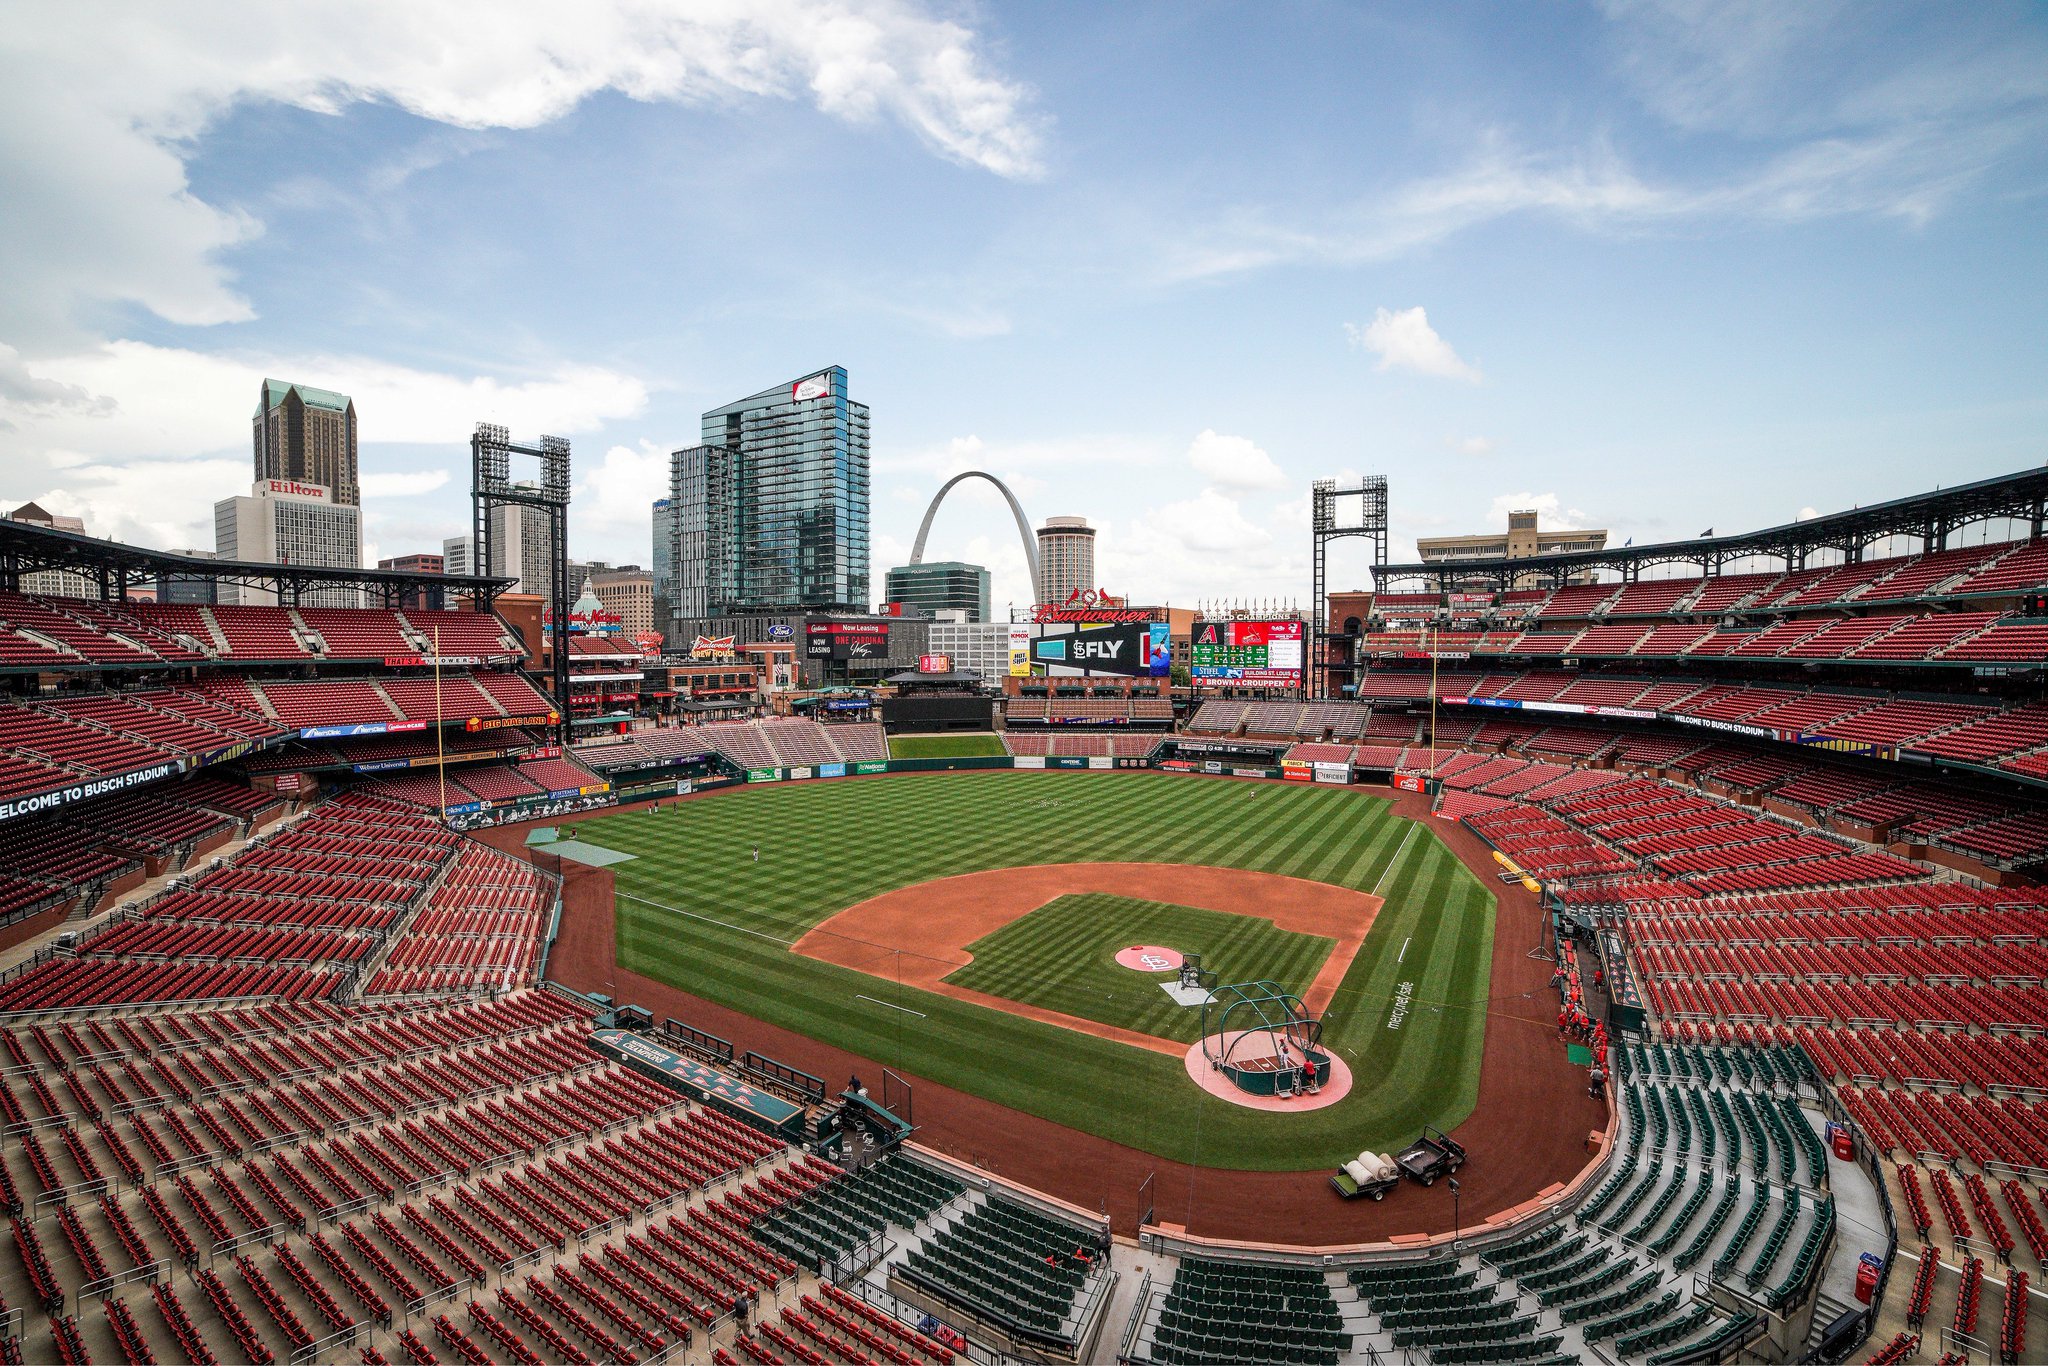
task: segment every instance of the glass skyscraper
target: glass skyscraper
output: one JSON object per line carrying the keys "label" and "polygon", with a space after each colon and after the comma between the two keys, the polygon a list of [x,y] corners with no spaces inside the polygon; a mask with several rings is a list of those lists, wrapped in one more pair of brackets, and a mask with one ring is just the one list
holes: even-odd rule
{"label": "glass skyscraper", "polygon": [[990,619],[990,573],[985,567],[961,562],[926,562],[888,569],[885,578],[887,602],[918,608],[929,617],[945,609],[964,611],[968,622],[984,622]]}
{"label": "glass skyscraper", "polygon": [[869,605],[869,409],[848,399],[846,371],[834,367],[706,412],[702,419],[702,444],[673,452],[669,513],[675,524],[672,611],[682,619],[796,608],[822,608],[864,613]]}

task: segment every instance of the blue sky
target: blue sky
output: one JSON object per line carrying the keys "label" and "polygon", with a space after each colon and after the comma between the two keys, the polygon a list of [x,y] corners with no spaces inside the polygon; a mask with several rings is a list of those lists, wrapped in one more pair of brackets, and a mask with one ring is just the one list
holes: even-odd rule
{"label": "blue sky", "polygon": [[[1308,480],[1364,470],[1390,477],[1398,558],[1418,535],[1498,526],[1511,505],[1644,540],[1755,526],[2041,463],[2048,406],[2048,11],[2028,5],[949,5],[817,3],[434,6],[315,0],[298,6],[32,7],[0,31],[0,496],[82,514],[93,531],[162,546],[210,545],[210,503],[247,485],[248,415],[266,373],[354,393],[361,412],[368,540],[381,555],[428,549],[466,524],[466,433],[479,418],[574,440],[580,488],[570,539],[578,556],[646,561],[648,504],[703,409],[836,362],[874,412],[874,577],[903,558],[927,498],[951,472],[984,467],[1011,481],[1032,517],[1080,512],[1100,526],[1103,586],[1150,600],[1306,599]],[[928,553],[988,563],[999,602],[1026,594],[1007,511],[971,484],[948,500]],[[1339,555],[1334,580],[1363,584],[1364,563]]]}

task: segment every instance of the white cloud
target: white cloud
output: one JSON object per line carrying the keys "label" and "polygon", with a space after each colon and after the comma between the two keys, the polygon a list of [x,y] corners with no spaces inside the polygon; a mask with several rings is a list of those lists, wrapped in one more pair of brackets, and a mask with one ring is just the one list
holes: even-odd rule
{"label": "white cloud", "polygon": [[1429,376],[1480,382],[1480,372],[1457,355],[1454,349],[1429,324],[1424,307],[1418,306],[1397,312],[1378,307],[1370,324],[1344,324],[1352,344],[1378,355],[1377,370],[1405,369]]}
{"label": "white cloud", "polygon": [[2048,134],[2048,41],[2013,10],[1986,6],[1960,10],[1925,49],[1905,56],[1885,26],[1859,25],[1818,5],[1634,4],[1616,0],[1618,65],[1647,107],[1686,136],[1702,138],[1697,175],[1646,172],[1606,128],[1547,146],[1523,146],[1510,130],[1486,129],[1463,158],[1434,174],[1373,187],[1345,201],[1320,205],[1204,205],[1180,217],[1204,227],[1163,232],[1167,245],[1150,247],[1155,276],[1169,283],[1297,263],[1356,265],[1391,260],[1496,219],[1536,213],[1597,233],[1625,234],[1712,222],[1800,223],[1833,216],[1868,215],[1924,224],[2004,167],[2034,156]]}
{"label": "white cloud", "polygon": [[[79,386],[34,374],[13,347],[0,343],[0,412],[11,411],[22,416],[45,416],[68,413],[91,417],[106,417],[118,407],[112,397],[93,394]],[[11,420],[0,418],[0,430],[12,430]]]}
{"label": "white cloud", "polygon": [[440,489],[449,483],[450,471],[445,469],[399,472],[372,472],[359,474],[358,482],[361,496],[366,501],[379,498],[415,497]]}
{"label": "white cloud", "polygon": [[600,559],[610,563],[649,566],[652,553],[652,502],[668,495],[671,460],[669,451],[643,439],[636,447],[613,445],[574,481],[570,529],[571,553],[578,559]]}
{"label": "white cloud", "polygon": [[1820,514],[1817,509],[1811,506],[1802,506],[1796,514],[1795,521],[1803,521],[1817,518]]}
{"label": "white cloud", "polygon": [[1538,524],[1541,529],[1571,530],[1586,527],[1588,514],[1576,508],[1564,507],[1558,495],[1553,492],[1538,493],[1524,491],[1499,494],[1493,498],[1487,516],[1488,525],[1505,528],[1511,511],[1534,510],[1538,513]]}
{"label": "white cloud", "polygon": [[575,5],[517,0],[483,8],[392,0],[306,0],[286,6],[208,5],[144,6],[77,0],[11,11],[0,45],[0,192],[18,227],[0,236],[0,275],[11,282],[0,303],[0,334],[36,353],[78,338],[70,330],[82,304],[135,303],[174,323],[203,325],[245,320],[254,314],[218,255],[262,231],[258,221],[199,199],[184,166],[199,136],[236,105],[269,101],[332,115],[359,104],[382,104],[462,129],[539,127],[607,89],[643,101],[727,106],[755,98],[806,100],[828,116],[855,123],[894,120],[944,158],[1013,178],[1041,172],[1041,123],[1023,86],[991,69],[970,30],[909,0],[734,0],[678,5],[660,0],[597,0]]}
{"label": "white cloud", "polygon": [[1304,596],[1309,579],[1307,501],[1265,513],[1249,514],[1243,502],[1210,487],[1192,497],[1137,511],[1132,516],[1111,520],[1098,537],[1098,574],[1106,588],[1144,602],[1164,601],[1177,606],[1236,601],[1294,601]]}
{"label": "white cloud", "polygon": [[[896,481],[925,479],[923,499],[928,499],[946,478],[975,468],[1000,477],[1022,496],[1025,487],[1033,482],[1025,471],[1108,465],[1153,465],[1165,460],[1164,448],[1149,439],[1130,436],[1087,434],[1061,439],[985,440],[974,433],[926,446],[904,449],[885,446],[873,452],[872,471]],[[953,499],[987,487],[972,480],[948,496],[948,507]]]}
{"label": "white cloud", "polygon": [[[361,426],[363,481],[367,496],[417,497],[443,487],[458,470],[467,482],[467,439],[474,420],[496,421],[529,438],[542,432],[573,437],[646,408],[648,387],[633,376],[595,367],[567,365],[552,373],[512,379],[423,371],[359,356],[212,354],[119,340],[70,355],[21,365],[0,386],[0,420],[9,430],[7,459],[0,467],[0,496],[18,501],[30,498],[86,519],[89,531],[157,545],[211,546],[211,502],[244,490],[252,476],[247,422],[265,376],[334,386],[356,399]],[[380,444],[445,445],[448,465],[440,470],[383,471],[376,468]]]}
{"label": "white cloud", "polygon": [[1225,489],[1240,490],[1270,490],[1285,487],[1288,478],[1267,452],[1257,446],[1248,438],[1217,433],[1212,429],[1205,429],[1195,437],[1188,450],[1188,460],[1195,470],[1213,484]]}
{"label": "white cloud", "polygon": [[1447,436],[1444,440],[1445,446],[1462,454],[1476,456],[1490,454],[1494,448],[1494,442],[1485,436],[1474,435],[1465,437]]}

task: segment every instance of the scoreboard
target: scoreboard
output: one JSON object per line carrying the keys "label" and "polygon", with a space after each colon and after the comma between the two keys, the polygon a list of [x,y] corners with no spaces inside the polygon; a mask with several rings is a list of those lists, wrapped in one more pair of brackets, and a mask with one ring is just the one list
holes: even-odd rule
{"label": "scoreboard", "polygon": [[1196,686],[1296,689],[1301,686],[1304,661],[1304,623],[1299,620],[1234,621],[1196,621],[1191,644],[1191,676]]}

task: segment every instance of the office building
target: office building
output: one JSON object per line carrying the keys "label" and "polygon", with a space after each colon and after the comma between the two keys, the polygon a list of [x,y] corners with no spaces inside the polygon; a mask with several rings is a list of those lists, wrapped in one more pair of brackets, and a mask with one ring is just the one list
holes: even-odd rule
{"label": "office building", "polygon": [[473,537],[465,535],[443,539],[443,573],[453,576],[467,576],[472,574],[473,548]]}
{"label": "office building", "polygon": [[[269,478],[256,481],[250,495],[222,499],[214,505],[217,559],[313,567],[359,569],[361,565],[360,508],[335,503],[328,487],[295,480]],[[278,598],[271,588],[222,582],[218,591],[222,604],[273,604]],[[336,586],[310,590],[300,598],[305,605],[351,607],[360,605],[359,590]]]}
{"label": "office building", "polygon": [[1052,516],[1037,531],[1039,565],[1038,602],[1061,605],[1078,593],[1090,593],[1098,588],[1095,565],[1095,531],[1084,518],[1076,516]]}
{"label": "office building", "polygon": [[847,397],[847,372],[835,367],[706,412],[702,419],[702,444],[673,453],[669,513],[677,523],[672,588],[676,638],[686,634],[680,623],[712,617],[821,609],[864,612],[869,607],[869,412]]}
{"label": "office building", "polygon": [[356,411],[350,397],[309,386],[264,379],[253,420],[254,476],[257,481],[280,480],[323,486],[336,506],[359,506]]}
{"label": "office building", "polygon": [[[398,557],[379,559],[378,569],[425,574],[445,574],[445,556],[422,553]],[[446,595],[439,585],[428,586],[424,585],[406,590],[400,594],[398,605],[401,609],[409,607],[438,610],[446,606]]]}
{"label": "office building", "polygon": [[[1507,531],[1471,535],[1417,538],[1417,552],[1423,563],[1434,566],[1453,566],[1462,561],[1490,561],[1605,549],[1608,531],[1595,529],[1565,529],[1545,530],[1539,527],[1539,513],[1535,510],[1510,511]],[[1571,581],[1593,581],[1591,570]],[[1521,586],[1519,579],[1511,586]]]}
{"label": "office building", "polygon": [[[527,504],[503,503],[490,507],[492,564],[478,564],[469,571],[474,574],[515,578],[511,591],[535,595],[549,601],[553,588],[553,550],[547,509]],[[582,585],[572,572],[567,584],[573,595]],[[539,486],[529,482],[516,487],[532,490]]]}
{"label": "office building", "polygon": [[983,686],[1000,688],[1008,672],[1010,623],[971,619],[958,609],[942,609],[928,628],[929,653],[947,655],[956,671],[972,671],[979,674]]}
{"label": "office building", "polygon": [[927,562],[889,569],[886,574],[885,601],[936,618],[942,610],[962,611],[970,623],[990,620],[990,573],[984,566],[957,562]]}
{"label": "office building", "polygon": [[652,553],[650,562],[653,579],[654,629],[666,632],[671,626],[673,618],[675,566],[680,527],[677,515],[680,506],[669,498],[655,500],[652,509]]}
{"label": "office building", "polygon": [[593,565],[588,580],[589,587],[605,611],[619,619],[621,636],[626,642],[655,630],[653,573],[635,565],[612,567]]}
{"label": "office building", "polygon": [[[22,592],[55,596],[96,598],[100,595],[97,582],[73,571],[59,570],[40,570],[21,575],[19,587]],[[85,528],[81,518],[52,514],[33,502],[28,502],[6,515],[8,520],[65,532],[84,534]]]}

